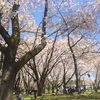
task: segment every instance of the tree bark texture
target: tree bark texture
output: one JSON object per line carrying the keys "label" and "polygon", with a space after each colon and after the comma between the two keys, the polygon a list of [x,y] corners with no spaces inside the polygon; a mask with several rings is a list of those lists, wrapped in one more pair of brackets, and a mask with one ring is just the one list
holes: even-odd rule
{"label": "tree bark texture", "polygon": [[13,95],[13,88],[15,80],[16,74],[14,70],[9,70],[5,72],[4,72],[2,76],[2,79],[0,91],[0,100],[13,100],[12,93]]}

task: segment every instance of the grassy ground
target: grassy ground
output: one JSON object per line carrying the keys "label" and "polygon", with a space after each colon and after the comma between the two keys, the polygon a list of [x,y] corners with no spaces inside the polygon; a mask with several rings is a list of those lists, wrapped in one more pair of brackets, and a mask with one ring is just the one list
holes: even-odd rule
{"label": "grassy ground", "polygon": [[[47,94],[45,94],[41,97],[37,97],[37,100],[100,100],[100,92],[98,93],[94,93],[86,92],[86,93],[78,95],[65,95],[61,94],[57,95]],[[33,95],[29,95],[31,96],[24,96],[24,99],[22,100],[34,100],[33,97]],[[15,98],[14,100],[16,100]]]}

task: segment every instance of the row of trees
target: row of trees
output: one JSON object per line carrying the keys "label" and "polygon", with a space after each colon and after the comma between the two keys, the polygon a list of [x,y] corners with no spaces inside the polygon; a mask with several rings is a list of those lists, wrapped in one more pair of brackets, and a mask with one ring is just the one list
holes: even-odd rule
{"label": "row of trees", "polygon": [[[19,82],[21,78],[20,75],[23,77],[23,80],[26,87],[24,88],[28,89],[27,85],[31,83],[32,78],[37,80],[38,90],[38,95],[42,95],[46,80],[48,79],[51,84],[56,86],[56,88],[63,84],[65,94],[66,90],[66,85],[71,79],[75,74],[76,84],[76,89],[79,93],[79,77],[90,71],[94,66],[93,60],[98,62],[96,64],[100,62],[98,60],[99,56],[99,43],[97,35],[99,36],[98,31],[99,22],[98,18],[99,14],[99,7],[100,1],[98,0],[91,2],[87,2],[79,6],[72,0],[67,1],[43,0],[34,1],[24,0],[6,0],[4,1],[0,0],[0,36],[1,34],[0,43],[0,52],[1,50],[0,59],[1,80],[0,89],[0,100],[13,100],[12,96],[15,84],[15,90],[20,85]],[[98,77],[99,73],[94,71],[96,74],[95,86],[98,87],[100,82]],[[52,74],[54,71],[57,76],[57,81],[53,80]],[[29,74],[26,76],[24,72]],[[62,72],[59,75],[59,70]],[[34,15],[39,15],[39,19],[37,16]],[[28,83],[26,81],[28,77]],[[40,24],[38,26],[39,20]],[[38,18],[38,22],[36,22],[37,20]],[[94,67],[97,68],[99,67]]]}
{"label": "row of trees", "polygon": [[[37,81],[38,87],[38,95],[42,95],[43,89],[44,89],[46,85],[51,84],[53,89],[52,88],[52,92],[54,92],[54,88],[56,89],[61,88],[62,85],[64,89],[63,93],[66,93],[66,87],[69,82],[73,79],[75,80],[74,76],[75,74],[74,66],[73,61],[73,59],[71,55],[70,49],[64,47],[67,45],[66,38],[62,43],[58,42],[52,41],[53,43],[47,45],[47,47],[40,53],[36,56],[34,60],[33,59],[29,61],[27,65],[26,63],[26,67],[23,69],[24,71],[23,73],[22,70],[20,74],[22,75],[26,78],[22,78],[19,83],[19,87],[22,82],[26,84],[24,84],[27,88],[24,87],[24,89],[27,89],[30,93],[31,89],[30,87],[34,84],[34,79],[39,80]],[[93,72],[94,70],[93,60],[98,60],[95,58],[93,58],[98,56],[98,54],[94,54],[88,51],[84,52],[83,48],[82,50],[79,51],[83,53],[81,54],[77,55],[77,58],[78,78],[79,93],[80,91],[80,83],[79,81],[84,81],[83,78],[85,78],[90,72],[96,74],[100,75],[99,74],[98,72]],[[62,50],[57,48],[61,47],[59,46],[63,46],[60,48],[64,48]],[[75,52],[78,48],[78,50],[82,47],[77,47],[77,49],[75,49]],[[28,75],[30,77],[27,79]],[[88,76],[87,78],[84,80],[87,80]],[[89,57],[86,56],[90,55],[89,56]],[[91,84],[91,79],[90,82]],[[54,48],[55,46],[55,50]],[[25,72],[25,76],[24,74]],[[26,74],[27,72],[27,76]],[[23,79],[25,80],[21,80]],[[98,78],[97,80],[99,80]],[[67,50],[69,51],[66,51]],[[91,57],[92,56],[94,57]],[[85,83],[84,84],[85,86]]]}

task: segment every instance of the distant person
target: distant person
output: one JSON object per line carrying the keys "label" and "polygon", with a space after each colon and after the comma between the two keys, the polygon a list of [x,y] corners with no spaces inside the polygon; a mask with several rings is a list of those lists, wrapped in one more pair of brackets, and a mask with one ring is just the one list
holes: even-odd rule
{"label": "distant person", "polygon": [[20,91],[17,97],[17,100],[23,100],[23,97],[21,92]]}
{"label": "distant person", "polygon": [[72,94],[72,88],[70,86],[68,89],[68,93],[71,94]]}

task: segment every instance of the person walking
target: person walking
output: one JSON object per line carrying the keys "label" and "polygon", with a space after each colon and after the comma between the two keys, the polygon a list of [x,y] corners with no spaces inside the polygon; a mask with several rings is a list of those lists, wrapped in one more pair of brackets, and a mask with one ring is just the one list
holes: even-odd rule
{"label": "person walking", "polygon": [[68,89],[68,93],[71,94],[72,94],[72,88],[70,86]]}
{"label": "person walking", "polygon": [[20,91],[17,97],[17,100],[23,100],[23,97],[21,92]]}

